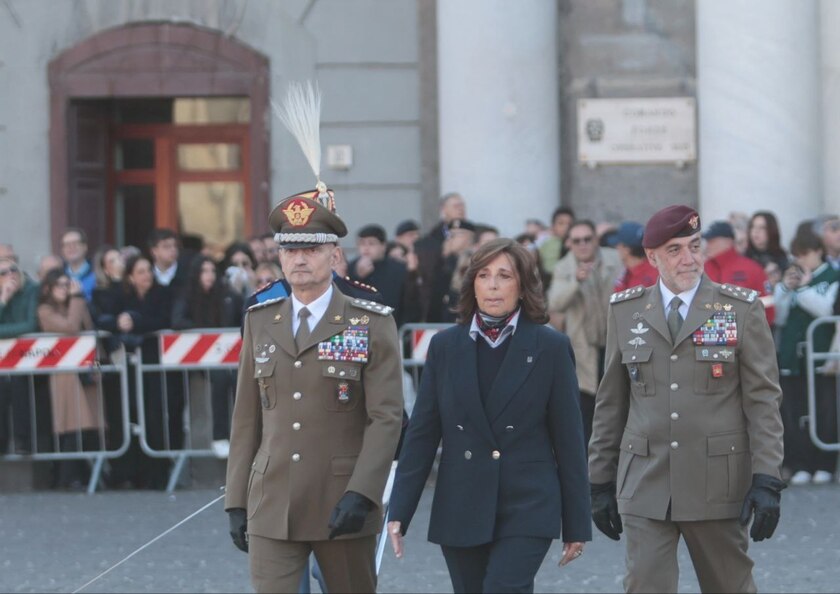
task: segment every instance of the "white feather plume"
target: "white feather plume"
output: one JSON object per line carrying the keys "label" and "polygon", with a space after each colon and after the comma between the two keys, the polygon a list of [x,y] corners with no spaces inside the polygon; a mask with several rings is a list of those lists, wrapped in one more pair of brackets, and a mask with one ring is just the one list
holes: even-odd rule
{"label": "white feather plume", "polygon": [[321,157],[320,130],[321,95],[318,86],[308,81],[304,84],[294,82],[290,83],[282,106],[278,106],[274,101],[271,102],[273,110],[285,126],[297,140],[316,178],[320,182]]}

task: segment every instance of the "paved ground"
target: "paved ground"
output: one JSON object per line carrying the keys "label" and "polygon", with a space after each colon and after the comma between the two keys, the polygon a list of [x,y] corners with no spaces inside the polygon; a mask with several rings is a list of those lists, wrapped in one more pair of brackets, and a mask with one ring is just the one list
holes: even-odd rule
{"label": "paved ground", "polygon": [[[211,490],[186,490],[172,497],[156,492],[112,492],[91,496],[47,492],[24,494],[0,495],[0,592],[71,592],[221,493]],[[232,547],[227,532],[227,519],[219,502],[84,590],[88,592],[231,592],[250,591],[246,556]],[[756,562],[756,577],[760,590],[767,592],[837,592],[840,587],[840,485],[792,488],[784,492],[782,521],[773,540],[752,546],[751,552]],[[555,566],[561,551],[557,542],[537,578],[537,592],[620,592],[623,567],[623,543],[615,543],[598,534],[581,559],[562,569]],[[406,557],[399,561],[387,550],[380,578],[380,592],[452,592],[440,550],[425,541],[431,492],[428,488],[408,538]],[[699,592],[684,550],[681,555],[681,592]]]}

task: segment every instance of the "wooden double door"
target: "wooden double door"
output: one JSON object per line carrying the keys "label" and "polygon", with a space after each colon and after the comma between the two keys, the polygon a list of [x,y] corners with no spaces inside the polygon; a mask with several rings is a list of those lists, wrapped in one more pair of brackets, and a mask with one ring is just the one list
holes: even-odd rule
{"label": "wooden double door", "polygon": [[91,251],[103,243],[119,246],[134,245],[145,250],[149,233],[156,227],[172,228],[194,247],[201,242],[219,255],[230,242],[244,239],[253,233],[252,222],[250,132],[248,123],[181,124],[177,123],[121,123],[113,117],[114,110],[100,102],[80,102],[72,109],[69,144],[69,224],[82,228],[88,233]]}

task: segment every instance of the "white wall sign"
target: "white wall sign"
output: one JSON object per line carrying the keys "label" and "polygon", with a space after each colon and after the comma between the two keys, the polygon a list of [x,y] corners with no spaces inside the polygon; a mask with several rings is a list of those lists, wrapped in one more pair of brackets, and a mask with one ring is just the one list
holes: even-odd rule
{"label": "white wall sign", "polygon": [[670,163],[680,165],[696,159],[696,106],[694,97],[671,98],[593,99],[578,99],[578,154],[580,162],[593,165],[604,164]]}

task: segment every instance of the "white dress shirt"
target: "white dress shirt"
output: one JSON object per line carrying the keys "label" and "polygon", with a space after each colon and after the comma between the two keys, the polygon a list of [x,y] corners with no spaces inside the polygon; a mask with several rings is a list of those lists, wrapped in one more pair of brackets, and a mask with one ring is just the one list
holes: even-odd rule
{"label": "white dress shirt", "polygon": [[326,312],[330,303],[333,292],[333,287],[331,282],[326,291],[318,298],[308,304],[304,304],[297,299],[293,292],[291,296],[293,314],[292,323],[292,330],[293,336],[296,335],[300,323],[299,312],[304,306],[309,310],[310,314],[307,320],[310,332],[314,329]]}
{"label": "white dress shirt", "polygon": [[679,313],[683,320],[687,318],[690,305],[694,298],[699,287],[699,281],[693,288],[678,294],[674,293],[664,285],[660,275],[659,285],[663,300],[663,306],[666,318],[668,314],[671,302],[675,296],[680,298],[682,302],[679,308]]}

